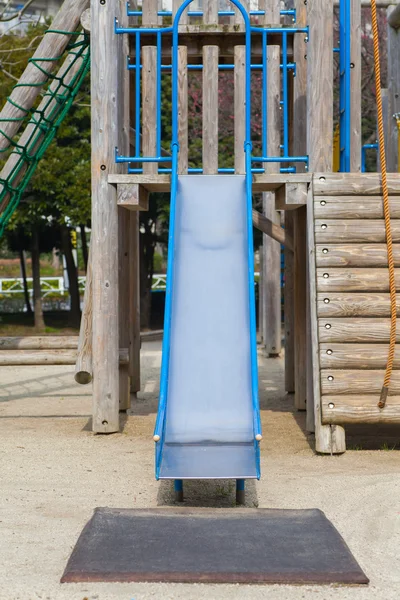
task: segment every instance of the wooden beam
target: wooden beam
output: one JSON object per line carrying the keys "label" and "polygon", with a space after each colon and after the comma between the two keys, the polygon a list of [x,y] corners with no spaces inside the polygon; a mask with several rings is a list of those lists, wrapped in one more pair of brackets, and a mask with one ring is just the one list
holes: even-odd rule
{"label": "wooden beam", "polygon": [[117,198],[118,206],[135,211],[141,210],[148,211],[149,209],[149,191],[145,187],[138,184],[117,184]]}
{"label": "wooden beam", "polygon": [[[362,173],[358,174],[336,173],[322,173],[316,172],[313,176],[314,195],[317,196],[325,195],[330,196],[347,196],[351,195],[360,196],[376,196],[382,193],[381,175],[377,173]],[[387,181],[388,183],[388,190],[390,195],[400,195],[400,174],[396,173],[388,173]]]}
{"label": "wooden beam", "polygon": [[[30,350],[0,351],[0,366],[32,365],[75,365],[77,355],[76,350],[60,349],[52,350]],[[117,354],[117,360],[123,365],[128,365],[128,349],[120,349]],[[89,383],[91,379],[88,381],[80,381],[77,383]]]}
{"label": "wooden beam", "polygon": [[[61,56],[65,50],[72,37],[70,33],[46,33],[41,41],[19,80],[18,87],[14,87],[7,102],[0,113],[1,130],[0,135],[0,151],[6,149],[10,144],[9,139],[17,133],[22,123],[20,119],[26,116],[27,112],[31,109],[43,86],[48,80],[48,73],[52,73],[58,64],[56,60],[46,60]],[[89,7],[89,0],[65,0],[51,25],[51,31],[75,32],[79,26],[81,14]]]}
{"label": "wooden beam", "polygon": [[342,424],[394,424],[398,425],[400,422],[400,396],[389,396],[385,409],[381,410],[378,406],[380,398],[380,389],[379,393],[364,395],[355,395],[357,394],[335,396],[333,395],[327,395],[322,397],[322,407],[323,423]]}
{"label": "wooden beam", "polygon": [[[329,294],[322,292],[317,293],[317,308],[319,317],[380,317],[390,318],[391,311],[390,306],[390,297],[388,293],[376,293],[366,292],[362,293],[358,292],[356,293],[343,291],[337,292],[329,292]],[[397,308],[398,317],[400,315],[400,304]]]}
{"label": "wooden beam", "polygon": [[281,244],[286,246],[289,250],[293,251],[294,245],[293,240],[284,229],[257,211],[253,209],[253,225],[265,234]]}
{"label": "wooden beam", "polygon": [[123,87],[118,67],[122,53],[122,36],[114,35],[114,21],[116,16],[124,23],[124,12],[121,6],[113,6],[108,3],[102,4],[93,0],[91,4],[92,26],[91,44],[92,62],[91,72],[92,126],[92,233],[91,242],[93,277],[93,431],[97,433],[109,433],[119,431],[119,363],[118,359],[119,337],[118,308],[119,287],[118,276],[118,212],[116,187],[108,184],[108,175],[119,171],[119,166],[115,164],[115,146],[125,150],[124,125],[121,121],[120,108],[115,96]]}
{"label": "wooden beam", "polygon": [[307,201],[307,191],[308,187],[307,184],[289,183],[277,189],[275,193],[275,205],[278,210],[293,210],[306,205]]}
{"label": "wooden beam", "polygon": [[77,350],[78,346],[78,336],[34,336],[16,337],[0,337],[0,351],[7,350]]}
{"label": "wooden beam", "polygon": [[[295,393],[295,367],[294,344],[294,256],[292,251],[286,245],[284,249],[285,270],[284,291],[284,329],[285,351],[285,389],[287,393]],[[285,221],[285,236],[289,237],[293,240],[294,232],[294,214],[291,210],[284,213]]]}
{"label": "wooden beam", "polygon": [[[130,259],[129,249],[130,227],[130,216],[128,212],[119,207],[118,214],[118,238],[119,300],[118,308],[119,334],[119,346],[129,348],[130,342],[130,330],[128,326],[130,314],[130,283],[129,279]],[[130,393],[130,384],[129,361],[127,364],[119,365],[119,411],[126,411],[131,408]]]}

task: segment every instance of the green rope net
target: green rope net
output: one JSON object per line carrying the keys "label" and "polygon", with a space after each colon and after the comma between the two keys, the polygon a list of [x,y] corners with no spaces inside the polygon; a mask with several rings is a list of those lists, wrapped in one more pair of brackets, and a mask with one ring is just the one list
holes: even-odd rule
{"label": "green rope net", "polygon": [[[35,57],[28,60],[48,78],[47,88],[41,99],[39,106],[28,111],[8,98],[9,102],[25,113],[22,117],[6,119],[0,119],[0,134],[8,140],[9,144],[5,150],[0,150],[0,160],[3,153],[8,153],[8,160],[12,160],[12,168],[3,178],[0,174],[0,238],[18,205],[25,190],[34,173],[37,166],[56,134],[58,129],[69,110],[90,68],[90,46],[88,36],[81,32],[69,32],[53,30],[49,30],[45,33],[57,33],[61,35],[70,35],[72,39],[63,56],[43,59]],[[13,121],[26,122],[25,132],[30,134],[15,135],[12,139],[1,129],[2,123]],[[43,63],[60,61],[65,55],[65,60],[61,69],[55,74],[49,72],[43,67]],[[37,87],[43,84],[17,83],[14,88],[26,86]]]}

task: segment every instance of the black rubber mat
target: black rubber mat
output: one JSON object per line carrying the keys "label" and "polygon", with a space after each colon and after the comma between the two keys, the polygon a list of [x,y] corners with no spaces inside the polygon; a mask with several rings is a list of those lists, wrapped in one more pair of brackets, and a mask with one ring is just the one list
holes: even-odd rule
{"label": "black rubber mat", "polygon": [[70,558],[61,582],[101,581],[136,582],[280,583],[293,584],[368,584],[368,579],[361,569],[341,536],[320,510],[301,510],[233,509],[229,511],[216,509],[171,509],[123,510],[98,508],[81,534]]}

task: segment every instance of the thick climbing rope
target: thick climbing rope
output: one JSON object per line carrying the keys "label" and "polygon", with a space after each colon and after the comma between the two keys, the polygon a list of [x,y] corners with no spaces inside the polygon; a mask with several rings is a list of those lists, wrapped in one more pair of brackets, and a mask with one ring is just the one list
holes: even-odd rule
{"label": "thick climbing rope", "polygon": [[[68,66],[63,71],[62,76],[52,73],[44,68],[42,63],[60,61],[64,56],[29,59],[32,64],[48,77],[48,85],[39,106],[28,111],[14,103],[9,96],[8,101],[27,113],[22,117],[0,120],[0,134],[7,138],[10,146],[4,150],[0,151],[0,161],[4,152],[5,158],[9,156],[10,152],[18,157],[8,177],[0,178],[0,238],[17,207],[25,190],[35,171],[38,164],[54,138],[58,129],[73,103],[80,88],[90,68],[90,51],[89,38],[81,32],[69,32],[49,29],[46,33],[55,33],[72,36],[72,40],[68,46],[65,55],[68,59]],[[2,122],[15,120],[22,121],[32,128],[29,138],[23,145],[19,143],[20,136],[16,134],[12,139],[1,129]],[[38,83],[17,83],[15,87],[38,87]],[[20,170],[24,170],[23,174],[19,177]],[[74,72],[75,65],[79,66]]]}
{"label": "thick climbing rope", "polygon": [[384,408],[386,404],[390,386],[395,354],[397,322],[396,290],[394,261],[389,199],[387,179],[384,130],[381,88],[380,57],[379,44],[379,34],[377,16],[376,0],[371,0],[371,10],[373,34],[375,73],[378,126],[379,150],[382,182],[383,202],[388,260],[390,297],[391,317],[389,350],[385,376],[380,398],[378,405],[380,409]]}

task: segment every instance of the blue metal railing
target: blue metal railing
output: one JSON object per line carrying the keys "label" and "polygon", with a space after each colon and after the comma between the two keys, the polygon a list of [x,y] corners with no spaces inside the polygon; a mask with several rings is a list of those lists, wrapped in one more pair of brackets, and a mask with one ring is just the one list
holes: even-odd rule
{"label": "blue metal railing", "polygon": [[351,138],[351,0],[340,0],[339,14],[340,18],[339,27],[340,42],[339,53],[340,89],[340,172],[349,172],[351,167],[350,162]]}
{"label": "blue metal railing", "polygon": [[[287,60],[288,36],[298,33],[308,34],[308,28],[289,27],[267,28],[251,25],[250,16],[244,9],[242,15],[246,14],[246,40],[249,50],[247,69],[251,72],[262,72],[262,105],[261,109],[262,131],[260,143],[261,151],[259,156],[250,155],[252,173],[265,173],[265,163],[280,163],[282,173],[292,173],[296,171],[295,163],[308,164],[308,156],[291,156],[289,150],[289,87],[288,76],[291,71],[295,77],[296,65]],[[135,35],[135,57],[132,63],[127,60],[127,68],[134,72],[136,113],[135,118],[135,156],[121,156],[116,148],[116,163],[127,163],[129,173],[143,173],[143,163],[159,163],[158,172],[173,174],[172,156],[168,156],[162,146],[162,120],[161,116],[162,96],[162,74],[172,75],[172,87],[177,86],[177,71],[174,75],[174,60],[169,64],[162,64],[162,46],[163,36],[173,34],[173,52],[177,53],[179,31],[178,24],[183,11],[181,6],[171,26],[149,27],[120,27],[116,20],[115,33]],[[141,72],[143,68],[141,61],[141,43],[143,34],[154,36],[157,49],[156,80],[156,156],[143,156],[140,149],[141,129]],[[282,36],[282,63],[280,67],[282,75],[282,97],[281,101],[282,119],[282,141],[280,154],[276,156],[269,155],[267,142],[268,124],[268,96],[267,55],[268,35],[278,35]],[[254,34],[262,36],[262,55],[260,63],[251,63],[251,39]],[[219,71],[230,71],[234,69],[234,64],[219,64]],[[203,70],[203,64],[188,64],[188,71]],[[217,172],[228,174],[236,172],[233,168],[220,168]],[[188,173],[202,173],[201,166],[189,168]],[[222,11],[220,15],[234,16],[235,11]],[[247,106],[251,117],[251,88]],[[178,111],[172,109],[172,120],[178,119]],[[130,16],[139,16],[140,12],[127,10]],[[173,16],[167,11],[162,11],[163,16]],[[250,122],[250,134],[247,139],[251,140],[251,119]],[[292,14],[292,11],[281,11],[285,14]],[[264,14],[264,11],[253,11],[257,13]],[[203,15],[201,10],[198,16]]]}
{"label": "blue metal railing", "polygon": [[366,155],[367,151],[372,149],[373,150],[377,151],[379,147],[379,143],[373,143],[369,144],[364,144],[362,148],[362,152],[361,169],[362,172],[366,172]]}

